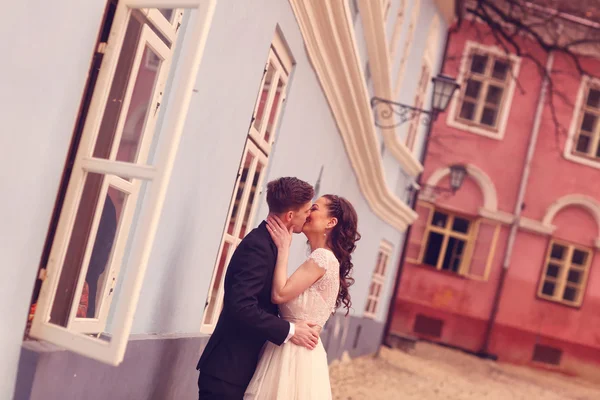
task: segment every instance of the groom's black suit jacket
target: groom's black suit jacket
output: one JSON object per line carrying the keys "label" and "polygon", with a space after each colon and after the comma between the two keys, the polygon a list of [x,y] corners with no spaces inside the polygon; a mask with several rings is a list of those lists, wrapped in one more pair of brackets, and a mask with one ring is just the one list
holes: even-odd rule
{"label": "groom's black suit jacket", "polygon": [[277,249],[266,228],[267,223],[263,222],[243,239],[231,258],[225,278],[224,287],[224,305],[215,329],[197,365],[202,374],[206,374],[236,385],[247,386],[253,375],[257,365],[261,349],[268,340],[279,346],[284,342],[289,332],[290,324],[278,317],[278,307],[271,302],[272,279],[277,255]]}

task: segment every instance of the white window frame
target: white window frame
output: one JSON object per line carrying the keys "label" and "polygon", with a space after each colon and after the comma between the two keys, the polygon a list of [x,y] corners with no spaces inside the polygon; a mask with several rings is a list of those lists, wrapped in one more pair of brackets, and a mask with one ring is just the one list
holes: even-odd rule
{"label": "white window frame", "polygon": [[[72,302],[70,314],[66,329],[84,333],[98,333],[105,329],[112,298],[108,295],[116,282],[112,278],[117,276],[120,269],[131,224],[137,204],[142,181],[154,181],[156,170],[149,169],[146,163],[158,114],[150,110],[142,133],[136,163],[115,162],[120,145],[126,119],[129,112],[134,88],[146,49],[149,46],[159,57],[161,65],[151,97],[150,108],[161,102],[170,67],[173,49],[168,47],[147,24],[142,26],[122,104],[118,118],[111,150],[108,159],[93,158],[94,149],[113,80],[126,28],[129,20],[129,12],[124,19],[114,20],[113,25],[116,29],[122,29],[119,42],[112,42],[107,46],[105,56],[106,62],[100,72],[82,135],[82,144],[78,150],[60,218],[49,260],[56,260],[57,269],[61,271],[81,201],[81,195],[89,173],[101,174],[105,177],[99,194],[99,202],[95,210],[90,232],[74,294],[74,299],[80,299],[93,249],[106,195],[110,185],[129,195],[115,236],[114,248],[106,270],[106,283],[101,289],[103,294],[99,303],[99,318],[77,318],[75,314],[79,305],[78,300]],[[122,177],[131,178],[133,173],[137,176],[131,183]],[[56,274],[57,279],[50,284],[58,286],[60,274]],[[39,307],[40,313],[45,312],[45,308]],[[51,299],[54,301],[56,288]]]}
{"label": "white window frame", "polygon": [[[264,154],[252,140],[247,140],[235,185],[233,197],[229,207],[228,216],[212,276],[207,296],[207,301],[201,331],[203,333],[212,333],[216,325],[221,310],[223,305],[224,296],[224,279],[228,264],[235,250],[241,242],[240,233],[243,221],[249,206],[250,212],[248,219],[249,225],[254,219],[258,203],[259,191],[263,184],[264,179],[268,162],[268,156]],[[237,213],[237,217],[232,233],[228,233],[228,227],[231,221],[236,198],[240,183],[240,178],[249,153],[254,157],[248,171],[241,199],[238,205]],[[211,320],[207,321],[207,311],[211,305],[210,300],[213,295],[215,279],[217,279],[218,268],[221,258],[221,254],[226,244],[230,244],[221,275],[221,279],[215,299],[214,312],[211,316]],[[254,197],[252,204],[248,204],[253,180],[256,174],[256,169],[259,162],[263,165],[256,187],[257,192]],[[250,231],[247,226],[246,234]]]}
{"label": "white window frame", "polygon": [[[260,105],[260,100],[262,96],[262,92],[270,65],[274,65],[274,72],[264,108],[263,115],[263,123],[258,131],[254,124],[255,119],[253,118],[250,128],[249,135],[266,154],[270,154],[273,144],[275,135],[271,134],[268,141],[264,141],[264,136],[269,125],[268,121],[271,111],[274,106],[280,111],[281,107],[286,95],[286,90],[289,77],[289,71],[286,71],[283,64],[278,57],[278,54],[272,48],[269,52],[268,59],[261,84],[261,89],[255,107],[253,115],[256,116]],[[274,104],[275,100],[275,95],[280,80],[283,81],[283,88],[282,92],[277,100],[277,104]],[[277,127],[280,112],[278,112],[273,121],[272,126]]]}
{"label": "white window frame", "polygon": [[410,55],[412,48],[417,23],[419,18],[421,6],[421,0],[415,0],[411,11],[411,15],[409,24],[404,42],[404,44],[400,61],[400,65],[396,77],[394,92],[394,98],[398,98],[404,82],[404,77],[407,65],[409,61]]}
{"label": "white window frame", "polygon": [[[506,130],[508,119],[510,113],[516,85],[520,70],[521,58],[513,54],[508,54],[497,46],[488,46],[472,41],[467,41],[462,56],[457,83],[461,86],[462,92],[452,98],[446,123],[448,126],[496,140],[503,140]],[[460,110],[462,95],[466,85],[466,80],[469,74],[470,63],[471,59],[470,55],[474,52],[485,53],[497,57],[507,59],[511,64],[511,69],[508,73],[504,96],[499,107],[499,113],[497,121],[497,128],[494,130],[485,128],[472,124],[461,122],[458,117]]]}
{"label": "white window frame", "polygon": [[[233,192],[221,241],[217,255],[209,288],[200,333],[211,334],[214,330],[223,306],[224,294],[224,281],[230,259],[241,241],[240,230],[247,208],[251,206],[248,223],[251,223],[254,219],[258,203],[259,193],[256,193],[252,204],[248,204],[249,195],[251,190],[257,163],[260,162],[263,166],[256,189],[262,188],[270,155],[277,131],[278,125],[288,88],[289,76],[294,61],[279,31],[277,31],[270,48],[253,113],[253,115]],[[232,235],[227,232],[230,224],[243,169],[249,153],[253,155],[254,159],[249,169],[243,193],[238,206],[237,217]],[[266,85],[265,81],[268,73],[269,65],[274,65],[274,71],[264,107],[262,116],[263,120],[259,130],[254,123]],[[215,285],[219,265],[224,247],[226,243],[230,244],[221,275],[221,280],[217,285],[218,294],[214,295]],[[274,106],[277,107],[277,112],[274,116],[272,124],[272,131],[268,141],[264,141],[264,136],[269,123],[270,114]],[[273,104],[280,79],[283,83],[277,104]],[[209,307],[212,307],[212,314],[208,316]],[[247,227],[245,233],[246,234],[251,230]],[[213,297],[215,304],[210,303]]]}
{"label": "white window frame", "polygon": [[398,50],[402,32],[402,29],[405,17],[406,9],[406,0],[399,0],[399,6],[398,10],[394,24],[392,36],[389,45],[390,60],[394,63]]}
{"label": "white window frame", "polygon": [[389,11],[391,7],[391,0],[381,0],[382,6],[382,20],[384,24],[386,23]]}
{"label": "white window frame", "polygon": [[[440,23],[439,18],[436,13],[430,25],[422,62],[421,74],[414,101],[413,106],[420,109],[429,108],[428,100],[430,100],[429,91],[430,84],[433,73],[433,67],[435,59],[435,53],[438,49]],[[406,136],[406,145],[414,154],[416,151],[416,144],[420,133],[425,128],[421,118],[416,118],[410,121]],[[427,73],[423,76],[424,68],[426,68]]]}
{"label": "white window frame", "polygon": [[[369,286],[369,290],[365,307],[364,317],[375,319],[379,310],[379,306],[385,285],[386,273],[389,269],[390,262],[392,257],[393,245],[387,241],[383,240],[380,244],[377,257],[377,262],[373,273],[371,282]],[[374,285],[379,288],[373,292],[372,288]]]}
{"label": "white window frame", "polygon": [[563,154],[564,158],[570,161],[593,168],[600,169],[600,158],[596,159],[591,158],[575,153],[576,143],[581,122],[584,112],[583,108],[586,101],[586,99],[589,87],[600,88],[600,79],[584,76],[581,81],[578,91],[567,139],[565,145]]}
{"label": "white window frame", "polygon": [[[72,233],[73,223],[77,214],[86,177],[89,173],[101,174],[105,176],[99,195],[100,200],[105,199],[110,185],[128,194],[127,201],[115,237],[114,249],[106,269],[105,285],[100,289],[103,293],[98,303],[99,311],[99,318],[77,318],[76,313],[79,303],[73,300],[67,328],[82,333],[98,333],[105,329],[113,296],[108,296],[115,287],[116,280],[122,263],[126,244],[142,185],[142,180],[152,181],[155,177],[155,171],[142,177],[138,173],[138,178],[130,182],[122,177],[135,170],[148,167],[146,163],[158,115],[153,109],[155,104],[161,103],[170,67],[173,49],[167,46],[147,24],[142,27],[126,89],[116,128],[111,151],[108,160],[93,158],[93,147],[88,147],[89,152],[85,154],[85,148],[81,147],[76,158],[65,201],[73,204],[72,208],[64,208],[58,225],[63,224],[66,236],[55,237],[51,257],[56,256],[61,268]],[[161,60],[160,69],[153,92],[148,118],[145,122],[135,163],[115,162],[123,134],[126,119],[129,112],[134,88],[143,59],[146,47],[150,47]],[[93,146],[97,138],[107,99],[99,96],[108,95],[115,71],[113,70],[107,80],[106,92],[95,92],[94,99],[90,107],[82,137],[90,138],[88,143]],[[103,209],[103,204],[97,204],[75,292],[74,299],[80,299],[85,281],[87,271]],[[115,175],[114,167],[122,167],[123,175]],[[167,38],[173,41],[177,38],[174,31],[172,36]],[[100,73],[108,73],[108,67]],[[123,23],[128,24],[129,18]]]}
{"label": "white window frame", "polygon": [[[217,0],[121,0],[117,7],[111,30],[111,41],[107,44],[102,66],[95,88],[94,94],[69,183],[67,193],[46,271],[30,333],[32,337],[48,341],[69,350],[111,365],[118,365],[123,359],[158,223],[169,180],[172,170],[200,64],[215,6]],[[112,332],[109,341],[50,323],[50,314],[62,267],[61,263],[68,242],[71,223],[76,213],[79,194],[83,187],[84,178],[87,172],[97,172],[107,175],[118,175],[122,177],[106,179],[125,191],[134,191],[136,184],[121,178],[140,179],[152,182],[151,188],[146,195],[128,265],[128,278],[123,280],[119,301],[115,309]],[[180,84],[173,89],[173,104],[166,110],[165,123],[161,140],[164,144],[157,154],[155,166],[96,159],[91,158],[96,134],[102,119],[104,106],[107,100],[131,10],[140,8],[192,9],[197,12],[196,25],[190,28],[180,71]],[[150,140],[144,144],[140,143],[140,152],[147,151]],[[122,249],[115,242],[115,252],[122,253]],[[125,219],[122,220],[123,229],[128,229]],[[82,293],[79,286],[75,299]],[[115,142],[119,144],[120,138],[115,138]],[[158,89],[155,93],[165,92]],[[96,223],[100,218],[96,215]]]}
{"label": "white window frame", "polygon": [[[432,72],[431,63],[424,60],[421,70],[417,89],[414,100],[413,107],[420,109],[424,109],[428,90]],[[408,126],[405,142],[407,148],[412,152],[414,152],[416,142],[420,131],[423,126],[423,121],[419,115],[418,117],[411,120]]]}

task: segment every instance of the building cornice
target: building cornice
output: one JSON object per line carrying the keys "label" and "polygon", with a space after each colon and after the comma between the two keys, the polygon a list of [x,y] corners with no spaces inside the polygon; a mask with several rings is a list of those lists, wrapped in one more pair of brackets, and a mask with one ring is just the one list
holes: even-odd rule
{"label": "building cornice", "polygon": [[[373,86],[374,96],[385,99],[394,100],[390,73],[391,69],[391,61],[387,42],[384,22],[382,16],[382,5],[380,1],[363,0],[359,0],[359,9],[362,20]],[[388,128],[381,128],[385,146],[402,166],[406,172],[413,176],[419,175],[423,170],[423,166],[406,145],[400,141],[399,136],[393,126]],[[390,118],[394,118],[393,112]]]}
{"label": "building cornice", "polygon": [[384,221],[402,231],[417,218],[417,213],[393,193],[387,185],[372,114],[366,85],[358,54],[354,31],[347,2],[343,1],[299,0],[290,0],[303,37],[308,55],[328,101],[361,190],[373,212]]}
{"label": "building cornice", "polygon": [[457,9],[457,0],[434,0],[435,3],[440,13],[443,17],[447,24],[450,25],[455,21],[457,17],[456,13]]}

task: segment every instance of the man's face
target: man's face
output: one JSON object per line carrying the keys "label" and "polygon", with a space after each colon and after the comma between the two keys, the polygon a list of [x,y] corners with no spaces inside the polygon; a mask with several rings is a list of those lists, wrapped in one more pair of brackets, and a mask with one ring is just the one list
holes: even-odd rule
{"label": "man's face", "polygon": [[291,211],[292,215],[289,223],[293,228],[293,233],[301,233],[304,225],[308,217],[309,217],[312,205],[312,200],[303,205],[296,211]]}

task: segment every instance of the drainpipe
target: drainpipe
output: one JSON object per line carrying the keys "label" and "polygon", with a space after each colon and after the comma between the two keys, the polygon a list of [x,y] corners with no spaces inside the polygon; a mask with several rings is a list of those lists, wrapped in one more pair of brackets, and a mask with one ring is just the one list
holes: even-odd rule
{"label": "drainpipe", "polygon": [[546,75],[544,76],[539,96],[531,134],[519,188],[518,196],[514,213],[515,218],[512,223],[498,284],[495,294],[491,312],[485,334],[483,345],[478,355],[485,357],[497,358],[488,354],[491,336],[499,308],[499,304],[504,286],[505,280],[510,264],[522,211],[525,207],[524,200],[533,157],[539,134],[548,84],[549,77],[552,69],[554,58],[554,53],[549,53],[545,67]]}
{"label": "drainpipe", "polygon": [[[388,307],[388,311],[381,344],[387,347],[392,347],[388,342],[388,338],[395,309],[396,303],[396,298],[398,293],[402,275],[404,262],[406,257],[406,251],[408,246],[412,225],[410,225],[406,231],[398,265],[392,296]],[[433,126],[433,119],[428,125],[428,126],[425,138],[425,144],[419,160],[422,166],[424,165],[429,145],[429,141]],[[451,35],[458,30],[452,27],[448,32],[442,58],[442,64],[440,70],[443,72],[451,36]],[[419,190],[416,190],[412,197],[410,206],[412,210],[416,210],[416,206],[419,194]],[[458,13],[460,1],[457,1],[457,13]],[[379,347],[375,355],[379,356]]]}

